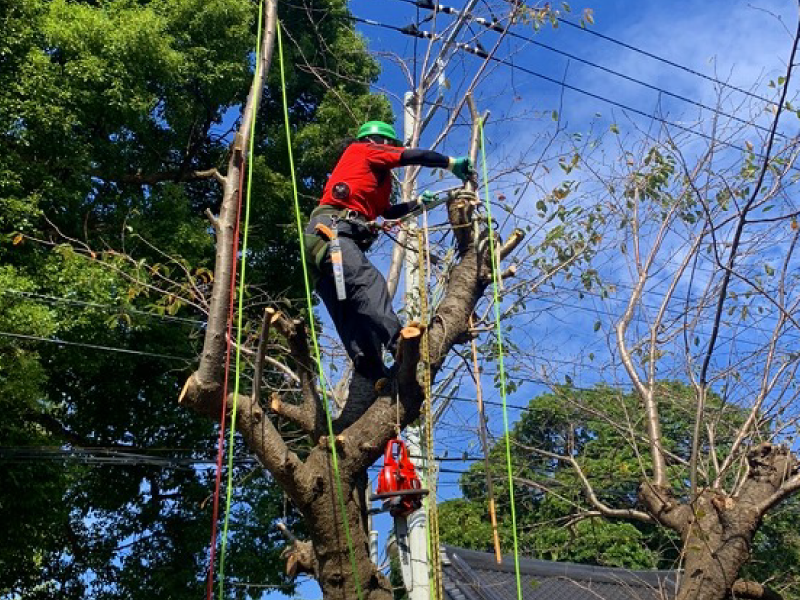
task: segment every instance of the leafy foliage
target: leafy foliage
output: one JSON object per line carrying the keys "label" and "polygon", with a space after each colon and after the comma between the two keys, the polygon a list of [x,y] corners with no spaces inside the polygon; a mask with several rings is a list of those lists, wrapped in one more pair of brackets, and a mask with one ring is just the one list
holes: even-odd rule
{"label": "leafy foliage", "polygon": [[[0,446],[17,453],[1,464],[0,513],[6,542],[0,550],[0,593],[35,598],[197,598],[204,586],[211,515],[212,470],[184,461],[207,461],[215,452],[215,426],[176,405],[176,398],[200,346],[204,302],[213,277],[214,241],[203,211],[217,208],[221,194],[214,180],[185,180],[191,171],[225,167],[231,138],[251,80],[257,6],[248,0],[77,1],[9,0],[0,7],[0,295],[0,333],[62,340],[63,344],[0,336]],[[389,118],[387,101],[368,92],[379,70],[346,19],[319,26],[308,20],[319,12],[312,10],[282,9],[288,59],[294,66],[288,83],[303,202],[309,207],[320,192],[338,140],[366,117]],[[253,192],[252,247],[248,272],[266,298],[300,291],[302,280],[290,211],[290,183],[276,75],[271,72],[258,124]],[[277,517],[295,518],[269,479],[240,465],[234,473],[234,502],[226,574],[244,581],[291,585],[280,572],[281,541],[272,524]],[[79,446],[114,451],[117,464],[81,464],[67,456]],[[232,587],[230,597],[261,597],[262,588]],[[311,2],[333,12],[345,12],[344,1]],[[319,74],[342,75],[330,84]]]}
{"label": "leafy foliage", "polygon": [[[565,386],[533,399],[511,433],[520,550],[524,555],[546,559],[639,569],[676,567],[680,544],[671,533],[647,524],[597,518],[580,519],[578,515],[593,508],[586,502],[580,479],[568,463],[532,452],[533,447],[556,455],[574,457],[604,503],[615,508],[638,508],[637,492],[643,470],[649,469],[644,424],[633,424],[642,436],[632,441],[622,427],[638,402],[636,395],[601,386],[586,391]],[[486,475],[482,464],[476,464],[460,479],[464,499],[444,503],[441,508],[442,537],[447,543],[487,551],[492,547],[491,529],[487,519]],[[669,452],[684,460],[688,458],[692,416],[692,392],[681,384],[664,382],[659,387],[665,443]],[[504,474],[505,440],[500,440],[491,448],[490,457],[503,549],[512,545],[507,479]],[[737,411],[730,409],[725,418],[731,428],[742,418]],[[680,463],[672,460],[673,481],[686,475]],[[721,401],[713,396],[709,403],[718,408]]]}

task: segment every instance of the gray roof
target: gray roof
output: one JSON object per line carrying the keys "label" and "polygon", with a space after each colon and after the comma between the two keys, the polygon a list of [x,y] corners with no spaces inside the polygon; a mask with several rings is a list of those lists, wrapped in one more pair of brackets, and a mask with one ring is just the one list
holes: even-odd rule
{"label": "gray roof", "polygon": [[[675,596],[675,571],[639,571],[520,558],[520,570],[523,596],[524,600],[657,600]],[[494,555],[450,547],[443,547],[442,555],[444,584],[446,600],[517,600],[514,556],[504,556],[502,564],[497,565]]]}

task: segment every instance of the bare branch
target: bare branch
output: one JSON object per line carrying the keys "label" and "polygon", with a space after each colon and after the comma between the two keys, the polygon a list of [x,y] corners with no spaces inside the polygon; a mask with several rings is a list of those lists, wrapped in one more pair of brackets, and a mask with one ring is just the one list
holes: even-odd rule
{"label": "bare branch", "polygon": [[324,408],[315,383],[317,373],[316,362],[312,359],[308,345],[308,333],[302,322],[298,320],[291,320],[279,312],[274,321],[274,326],[287,340],[291,356],[295,363],[302,394],[302,402],[298,409],[300,414],[296,413],[288,404],[279,403],[272,408],[297,422],[309,433],[313,433],[315,438],[321,435],[324,425]]}
{"label": "bare branch", "polygon": [[97,175],[102,179],[124,183],[132,184],[153,186],[163,182],[185,182],[209,179],[213,179],[223,186],[225,184],[226,178],[215,168],[204,170],[199,170],[185,171],[177,170],[146,174],[138,173],[130,175],[124,175],[117,178]]}
{"label": "bare branch", "polygon": [[515,442],[512,442],[518,446],[541,456],[566,463],[574,470],[580,481],[584,492],[584,496],[589,503],[602,515],[609,518],[621,518],[632,519],[647,523],[653,523],[654,519],[646,513],[633,509],[615,509],[610,507],[601,501],[597,496],[591,484],[577,461],[573,456],[563,455],[547,451]]}
{"label": "bare branch", "polygon": [[267,308],[264,312],[256,355],[253,380],[253,390],[252,392],[253,400],[256,404],[260,404],[260,398],[264,360],[269,333],[271,327],[280,316],[279,312],[272,308]]}

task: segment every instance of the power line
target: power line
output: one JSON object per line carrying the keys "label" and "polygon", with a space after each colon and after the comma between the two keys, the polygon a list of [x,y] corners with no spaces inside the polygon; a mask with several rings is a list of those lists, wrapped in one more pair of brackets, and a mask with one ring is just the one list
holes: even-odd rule
{"label": "power line", "polygon": [[129,349],[76,342],[62,340],[37,336],[0,331],[0,336],[19,339],[38,341],[66,346],[80,347],[97,350],[114,352],[132,355],[136,355],[171,360],[179,360],[190,364],[194,359],[190,358]]}
{"label": "power line", "polygon": [[[691,74],[758,100],[772,104],[772,100],[718,79],[671,60],[665,58],[589,28],[559,17],[557,19],[559,23],[573,28],[606,41],[670,66]],[[434,3],[415,0],[400,0],[400,1],[430,10],[440,10],[448,7],[443,7]],[[474,17],[472,18],[482,25],[495,31],[501,32],[505,30],[495,23]],[[461,12],[454,9],[450,9],[441,11],[450,14]]]}
{"label": "power line", "polygon": [[[503,27],[494,22],[478,17],[470,16],[471,20],[490,30],[498,32],[523,41],[605,72],[673,98],[688,103],[743,124],[750,125],[765,132],[770,132],[769,128],[751,122],[678,93],[672,92],[666,89],[625,74],[576,55],[512,31],[510,27]],[[408,3],[437,12],[453,15],[459,15],[460,11],[451,7],[412,0],[400,0]],[[783,138],[788,137],[782,134],[776,134]],[[771,101],[764,99],[767,103]]]}
{"label": "power line", "polygon": [[[162,468],[170,468],[187,471],[194,471],[217,467],[213,458],[192,458],[155,456],[137,453],[81,448],[41,447],[0,447],[0,458],[6,464],[17,464],[67,461],[80,464],[127,467],[144,466]],[[568,483],[554,478],[554,471],[543,468],[538,468],[526,463],[524,467],[539,477],[539,482],[562,487]],[[256,458],[251,457],[235,459],[234,466],[250,468],[260,465]],[[457,469],[441,467],[436,470],[441,474],[462,476],[473,472],[469,469]],[[442,456],[436,456],[435,461],[451,461],[474,462],[483,461],[483,457],[470,457],[466,459]],[[596,492],[606,494],[619,494],[627,498],[628,493],[614,488],[594,488]],[[490,459],[490,466],[502,467],[505,462]],[[381,471],[380,465],[372,465],[367,469],[373,473]],[[515,482],[517,486],[526,487],[525,482]],[[465,481],[453,484],[463,488]],[[472,485],[480,485],[480,482],[465,482]]]}
{"label": "power line", "polygon": [[[491,56],[483,49],[463,43],[456,43],[457,48],[486,60],[490,60],[561,87],[578,93],[637,115],[656,121],[684,132],[744,153],[752,152],[753,156],[763,159],[768,158],[762,154],[751,151],[742,146],[716,138],[710,135],[653,114],[601,95],[567,83],[525,67],[497,57]],[[436,36],[429,32],[417,30],[412,26],[402,28],[372,20],[353,16],[346,16],[345,18],[361,23],[394,31],[407,35],[428,39],[432,39]],[[800,171],[799,167],[791,166],[792,170]]]}
{"label": "power line", "polygon": [[0,290],[1,294],[11,294],[32,299],[44,300],[53,303],[61,303],[90,308],[96,308],[108,311],[117,311],[138,314],[151,318],[197,325],[204,325],[205,321],[168,315],[162,315],[119,305],[107,304],[77,300],[69,298],[61,297],[14,289]]}
{"label": "power line", "polygon": [[[33,447],[15,446],[13,447],[0,447],[0,459],[7,463],[35,462],[68,460],[84,464],[103,464],[123,466],[148,466],[183,469],[206,468],[216,467],[213,457],[197,458],[173,456],[169,457],[144,454],[140,452],[113,450],[94,448]],[[484,460],[483,456],[465,455],[460,457],[436,456],[434,460],[438,462],[469,462],[473,463]],[[260,464],[255,457],[244,457],[235,460],[235,466],[252,467]],[[471,473],[470,469],[465,470],[444,467],[437,469],[439,473],[462,475]],[[551,475],[546,469],[531,469],[539,475]],[[490,459],[490,465],[504,466],[504,462]],[[379,470],[381,466],[371,465],[370,470]],[[410,455],[415,458],[426,458],[420,455]]]}
{"label": "power line", "polygon": [[773,103],[769,99],[739,87],[730,84],[692,69],[686,66],[644,50],[593,30],[568,21],[562,18],[558,18],[558,22],[577,29],[583,32],[620,46],[632,51],[686,72],[748,96],[769,103]]}

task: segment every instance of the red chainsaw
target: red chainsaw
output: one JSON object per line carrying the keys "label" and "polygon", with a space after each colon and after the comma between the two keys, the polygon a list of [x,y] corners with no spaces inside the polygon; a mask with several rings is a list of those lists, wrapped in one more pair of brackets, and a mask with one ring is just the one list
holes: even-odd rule
{"label": "red chainsaw", "polygon": [[422,497],[427,494],[428,490],[422,488],[414,466],[410,459],[404,442],[397,437],[388,441],[384,455],[384,464],[379,475],[376,494],[372,496],[372,500],[384,500],[384,510],[388,509],[391,515],[397,517],[406,517],[422,506]]}

